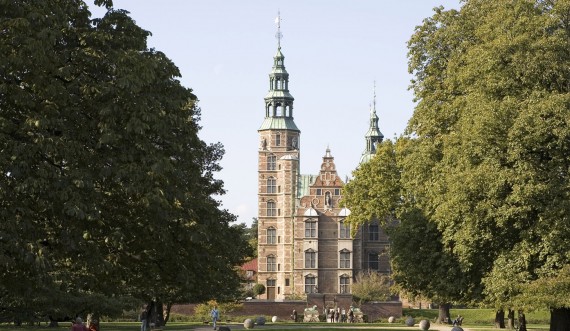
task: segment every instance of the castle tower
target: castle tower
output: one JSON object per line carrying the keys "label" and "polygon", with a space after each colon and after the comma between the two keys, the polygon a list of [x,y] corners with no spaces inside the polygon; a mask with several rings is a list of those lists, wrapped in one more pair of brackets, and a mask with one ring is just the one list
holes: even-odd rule
{"label": "castle tower", "polygon": [[376,153],[376,144],[382,141],[384,137],[380,131],[378,125],[378,121],[379,119],[376,113],[376,99],[375,84],[374,82],[373,97],[373,105],[370,110],[369,128],[365,136],[366,143],[366,147],[362,154],[360,161],[360,164],[364,163],[370,160]]}
{"label": "castle tower", "polygon": [[277,20],[278,28],[277,36],[278,40],[278,46],[269,80],[269,91],[265,98],[265,118],[258,131],[260,139],[260,145],[258,153],[258,241],[258,282],[266,286],[265,299],[283,298],[290,291],[293,268],[292,263],[292,252],[293,238],[292,231],[297,183],[299,174],[299,161],[300,131],[293,120],[293,106],[294,98],[289,92],[289,75],[285,69],[284,58],[281,48],[280,16]]}

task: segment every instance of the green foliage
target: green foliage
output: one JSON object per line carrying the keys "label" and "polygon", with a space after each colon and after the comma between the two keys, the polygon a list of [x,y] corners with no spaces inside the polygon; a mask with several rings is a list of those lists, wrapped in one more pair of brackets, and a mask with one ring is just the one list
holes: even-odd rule
{"label": "green foliage", "polygon": [[570,113],[568,87],[570,76],[564,68],[569,59],[568,40],[567,13],[569,3],[565,1],[535,3],[527,1],[493,1],[480,0],[466,2],[459,12],[439,10],[418,29],[410,41],[410,70],[416,77],[413,86],[418,102],[408,130],[414,134],[435,162],[427,175],[428,191],[422,209],[430,213],[441,231],[445,245],[451,247],[463,270],[478,268],[486,274],[483,280],[489,302],[499,306],[513,304],[513,298],[529,289],[522,285],[544,277],[550,277],[569,263],[566,223],[570,210],[567,173],[570,151],[568,143]]}
{"label": "green foliage", "polygon": [[[570,31],[567,18],[569,1],[503,1],[467,0],[460,11],[445,11],[440,8],[418,28],[410,41],[410,70],[415,76],[412,86],[418,102],[407,131],[421,147],[414,154],[431,163],[422,177],[425,193],[417,204],[441,232],[443,246],[458,258],[458,267],[465,272],[480,270],[487,304],[497,307],[552,308],[567,304],[556,297],[567,298],[569,294],[564,278],[556,276],[570,263],[567,222],[570,214],[569,190],[570,84],[568,40]],[[529,303],[536,292],[535,282],[561,291],[543,292],[533,304]]]}
{"label": "green foliage", "polygon": [[242,303],[225,302],[227,303],[219,303],[215,300],[211,300],[206,303],[200,304],[196,306],[194,315],[201,321],[206,321],[212,319],[210,314],[213,308],[217,307],[222,320],[226,318],[223,316],[236,310],[237,309],[242,307]]}
{"label": "green foliage", "polygon": [[260,295],[265,293],[266,289],[264,285],[260,283],[258,283],[254,285],[252,289],[253,291],[254,296],[256,297]]}
{"label": "green foliage", "polygon": [[3,175],[0,180],[0,260],[3,266],[0,276],[2,319],[24,314],[27,319],[52,317],[63,319],[90,312],[114,315],[123,308],[132,308],[132,297],[138,302],[155,300],[167,303],[234,296],[239,285],[239,277],[233,268],[251,254],[240,229],[230,226],[236,217],[221,209],[215,196],[223,193],[223,183],[215,178],[223,152],[221,144],[207,144],[198,138],[200,113],[194,93],[179,83],[179,70],[163,53],[146,47],[149,32],[138,27],[125,11],[112,10],[112,1],[98,1],[109,9],[104,18],[92,20],[85,4],[73,0],[23,1],[5,1],[0,26],[0,55],[3,59],[0,78],[0,165]]}
{"label": "green foliage", "polygon": [[[394,217],[401,222],[389,235],[396,240],[392,248],[394,276],[399,286],[429,298],[446,294],[448,300],[467,302],[485,296],[485,304],[493,307],[556,308],[566,307],[570,294],[564,270],[570,263],[570,229],[567,225],[570,212],[570,73],[568,69],[570,30],[568,16],[570,1],[509,1],[467,0],[459,10],[445,10],[440,7],[416,29],[409,42],[409,71],[415,76],[411,86],[417,103],[404,137],[400,137],[394,145],[395,157],[390,155],[390,149],[380,151],[372,161],[355,172],[355,179],[347,185],[345,202],[352,212],[349,219],[357,224],[374,218],[389,220]],[[404,240],[421,243],[419,253],[414,257]],[[420,266],[432,276],[423,281],[419,276]],[[405,259],[416,261],[416,267]]]}
{"label": "green foliage", "polygon": [[[343,190],[343,198],[341,202],[342,206],[348,206],[351,210],[351,214],[346,218],[346,222],[350,223],[353,232],[357,230],[359,225],[366,223],[373,219],[379,219],[381,223],[390,220],[390,216],[393,216],[393,210],[400,198],[398,185],[399,181],[399,172],[396,163],[396,157],[394,147],[391,141],[387,140],[377,145],[377,157],[372,158],[369,162],[362,164],[358,169],[353,172],[355,179],[347,183]],[[384,183],[381,185],[375,185],[375,183]]]}
{"label": "green foliage", "polygon": [[390,285],[391,280],[389,276],[372,271],[367,272],[362,272],[357,275],[355,283],[352,286],[351,292],[353,295],[360,303],[372,301],[389,301],[391,296]]}

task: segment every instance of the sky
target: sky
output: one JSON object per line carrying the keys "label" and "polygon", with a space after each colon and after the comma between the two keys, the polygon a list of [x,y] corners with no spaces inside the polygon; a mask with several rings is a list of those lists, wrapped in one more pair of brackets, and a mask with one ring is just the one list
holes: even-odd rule
{"label": "sky", "polygon": [[[318,174],[325,151],[329,147],[341,179],[350,176],[357,165],[364,149],[375,83],[376,105],[380,129],[386,139],[393,139],[402,134],[414,109],[413,94],[408,89],[412,76],[408,73],[407,44],[417,25],[433,14],[433,8],[441,5],[447,9],[459,9],[459,0],[245,0],[114,0],[114,8],[127,10],[139,26],[152,33],[147,45],[166,54],[180,69],[182,85],[192,89],[198,98],[201,111],[201,139],[208,143],[223,143],[225,154],[220,164],[224,169],[215,176],[224,182],[226,194],[217,198],[225,209],[238,216],[238,222],[250,225],[257,212],[257,154],[259,146],[258,130],[265,116],[264,98],[269,88],[269,77],[277,47],[275,19],[280,12],[282,37],[281,44],[289,77],[289,90],[294,98],[294,120],[300,131],[301,174]],[[100,17],[105,11],[91,5],[93,17]]]}

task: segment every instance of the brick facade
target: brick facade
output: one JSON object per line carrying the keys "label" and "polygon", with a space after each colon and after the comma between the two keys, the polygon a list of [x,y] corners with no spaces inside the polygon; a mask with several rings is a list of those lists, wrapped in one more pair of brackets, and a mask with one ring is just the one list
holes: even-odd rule
{"label": "brick facade", "polygon": [[[289,92],[289,75],[285,69],[284,57],[279,46],[269,78],[270,89],[265,99],[265,117],[258,131],[260,140],[258,154],[258,282],[266,286],[266,292],[259,298],[270,300],[307,299],[307,294],[318,293],[325,294],[325,305],[329,305],[336,295],[349,293],[358,273],[371,270],[386,274],[390,273],[388,254],[389,240],[376,222],[360,227],[353,238],[347,232],[348,226],[344,227],[344,220],[350,211],[339,206],[345,182],[337,174],[333,156],[327,147],[321,167],[315,175],[300,175],[300,132],[293,119],[293,107],[294,99]],[[384,138],[378,129],[378,119],[374,107],[371,111],[370,127],[366,136],[366,147],[360,162],[367,162],[375,153],[375,145]]]}

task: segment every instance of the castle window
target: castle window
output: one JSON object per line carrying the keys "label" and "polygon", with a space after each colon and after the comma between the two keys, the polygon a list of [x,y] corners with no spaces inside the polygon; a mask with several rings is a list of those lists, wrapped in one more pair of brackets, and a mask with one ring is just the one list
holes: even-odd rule
{"label": "castle window", "polygon": [[350,278],[347,276],[341,276],[340,279],[340,293],[350,293]]}
{"label": "castle window", "polygon": [[369,227],[369,240],[372,241],[378,241],[379,239],[379,228],[378,224],[370,224]]}
{"label": "castle window", "polygon": [[340,189],[336,188],[335,190],[334,188],[334,195],[339,196],[340,194]]}
{"label": "castle window", "polygon": [[276,242],[276,229],[272,227],[271,227],[267,229],[267,244],[275,244]]}
{"label": "castle window", "polygon": [[340,260],[340,268],[349,268],[351,267],[350,258],[350,252],[347,250],[344,250],[340,251],[339,262]]}
{"label": "castle window", "polygon": [[311,219],[310,219],[305,222],[305,237],[308,238],[314,238],[316,237],[317,229],[317,222]]}
{"label": "castle window", "polygon": [[275,256],[271,255],[270,255],[268,256],[267,257],[267,271],[276,271],[276,260]]}
{"label": "castle window", "polygon": [[275,146],[280,146],[281,144],[281,136],[278,132],[275,137]]}
{"label": "castle window", "polygon": [[316,253],[314,250],[310,249],[306,251],[305,252],[305,268],[316,268]]}
{"label": "castle window", "polygon": [[339,238],[342,239],[350,239],[350,226],[345,224],[344,220],[341,220],[339,223]]}
{"label": "castle window", "polygon": [[368,269],[373,270],[379,270],[379,258],[378,253],[369,253],[368,256]]}
{"label": "castle window", "polygon": [[276,216],[276,205],[274,201],[268,201],[267,204],[267,216]]}
{"label": "castle window", "polygon": [[310,275],[305,277],[305,293],[315,293],[317,292],[316,279],[314,276]]}
{"label": "castle window", "polygon": [[285,280],[285,286],[290,286],[290,280],[291,279],[287,278]]}
{"label": "castle window", "polygon": [[276,156],[274,155],[270,155],[268,156],[267,157],[267,170],[275,170],[276,168]]}
{"label": "castle window", "polygon": [[274,279],[267,279],[266,281],[267,287],[275,287],[276,285],[276,280]]}
{"label": "castle window", "polygon": [[322,190],[320,189],[316,189],[316,195],[318,196],[322,195]]}
{"label": "castle window", "polygon": [[276,179],[273,177],[269,177],[267,180],[267,193],[276,193]]}

